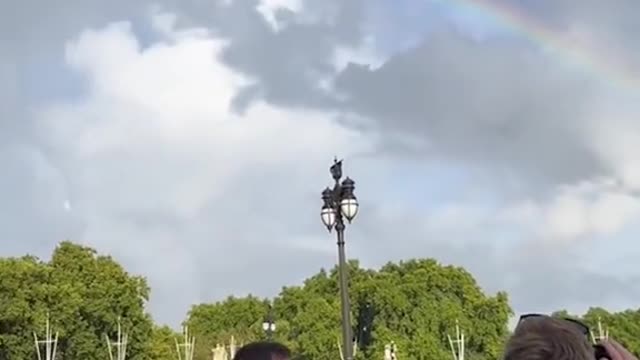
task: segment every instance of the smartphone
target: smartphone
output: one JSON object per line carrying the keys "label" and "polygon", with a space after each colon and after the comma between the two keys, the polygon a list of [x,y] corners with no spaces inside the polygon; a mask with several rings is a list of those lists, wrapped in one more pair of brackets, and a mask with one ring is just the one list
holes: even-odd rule
{"label": "smartphone", "polygon": [[604,346],[598,344],[593,346],[594,350],[594,356],[596,360],[605,359],[611,360]]}

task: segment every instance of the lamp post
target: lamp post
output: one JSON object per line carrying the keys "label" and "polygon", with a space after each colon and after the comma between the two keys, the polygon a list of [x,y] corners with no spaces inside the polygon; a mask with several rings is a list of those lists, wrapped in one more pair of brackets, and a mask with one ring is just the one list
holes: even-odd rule
{"label": "lamp post", "polygon": [[338,266],[340,286],[342,321],[343,360],[353,360],[353,343],[350,316],[350,307],[348,289],[347,268],[345,252],[345,239],[344,241],[345,218],[349,224],[354,219],[358,211],[358,203],[354,194],[355,182],[347,176],[341,183],[342,173],[342,160],[335,159],[333,164],[330,168],[330,172],[335,183],[332,189],[328,187],[322,192],[322,199],[324,203],[321,212],[321,219],[330,233],[334,227],[337,235],[338,255]]}
{"label": "lamp post", "polygon": [[262,325],[263,329],[264,330],[268,340],[271,341],[274,333],[276,329],[276,327],[275,323],[273,319],[272,307],[270,305],[269,311],[267,316],[264,320]]}

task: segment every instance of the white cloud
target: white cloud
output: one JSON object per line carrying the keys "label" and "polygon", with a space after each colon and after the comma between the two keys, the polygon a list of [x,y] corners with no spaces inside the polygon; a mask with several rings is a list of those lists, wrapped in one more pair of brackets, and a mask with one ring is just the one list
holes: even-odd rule
{"label": "white cloud", "polygon": [[539,238],[554,242],[569,242],[586,237],[601,236],[614,236],[629,226],[640,220],[640,200],[623,188],[616,186],[616,182],[608,179],[602,179],[595,181],[585,181],[569,186],[560,186],[549,200],[525,201],[509,206],[503,210],[502,217],[510,221],[527,227],[533,231]]}
{"label": "white cloud", "polygon": [[280,10],[288,10],[294,12],[299,12],[302,8],[302,0],[261,0],[259,4],[256,9],[262,14],[265,19],[271,26],[274,31],[280,31],[284,25],[277,20],[276,16],[276,12]]}
{"label": "white cloud", "polygon": [[592,146],[601,159],[609,165],[609,170],[620,181],[622,186],[635,191],[640,190],[640,159],[637,155],[640,151],[640,130],[637,125],[637,119],[636,112],[630,109],[620,109],[620,108],[601,117],[602,120],[590,128],[593,138]]}
{"label": "white cloud", "polygon": [[[152,287],[162,296],[170,293],[180,306],[168,321],[175,321],[194,300],[203,300],[238,290],[237,280],[220,280],[219,289],[210,289],[211,274],[222,276],[229,261],[230,251],[239,251],[250,263],[275,246],[272,257],[284,256],[276,248],[301,240],[312,243],[315,238],[294,233],[275,242],[260,237],[287,234],[288,223],[283,218],[285,211],[313,208],[306,201],[307,194],[318,189],[309,181],[327,176],[325,167],[336,152],[345,156],[368,148],[369,142],[356,132],[344,128],[333,120],[333,114],[301,110],[286,110],[261,103],[254,105],[243,115],[230,113],[229,103],[239,85],[248,82],[216,60],[225,43],[198,30],[171,33],[166,21],[162,31],[171,41],[158,42],[142,50],[128,23],[121,22],[96,30],[87,30],[66,46],[69,67],[83,74],[90,90],[80,101],[53,103],[40,113],[40,131],[52,150],[53,161],[63,168],[73,185],[74,213],[81,217],[85,227],[83,238],[91,244],[125,259],[128,265],[150,277]],[[327,253],[319,245],[297,246],[301,251]],[[205,254],[227,257],[224,261],[204,259]],[[258,203],[274,196],[277,201],[262,207]],[[257,189],[245,188],[248,176]],[[184,288],[179,295],[174,290],[178,287]],[[284,188],[281,181],[292,181]],[[277,213],[264,213],[264,208]]]}

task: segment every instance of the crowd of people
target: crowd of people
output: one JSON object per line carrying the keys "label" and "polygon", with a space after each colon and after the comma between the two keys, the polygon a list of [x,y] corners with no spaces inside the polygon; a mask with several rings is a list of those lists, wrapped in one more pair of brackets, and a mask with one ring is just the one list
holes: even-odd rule
{"label": "crowd of people", "polygon": [[[634,360],[639,360],[615,340],[606,339],[594,344],[589,339],[589,328],[577,320],[556,318],[538,314],[528,314],[522,316],[513,334],[507,342],[502,360]],[[255,342],[244,346],[234,355],[234,360],[291,360],[291,351],[284,345],[274,342]]]}

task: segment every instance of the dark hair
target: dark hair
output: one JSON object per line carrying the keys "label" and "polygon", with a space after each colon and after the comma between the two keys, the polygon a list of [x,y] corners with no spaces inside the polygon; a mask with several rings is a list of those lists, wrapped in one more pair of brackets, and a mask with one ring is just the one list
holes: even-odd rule
{"label": "dark hair", "polygon": [[285,345],[275,342],[254,342],[243,346],[238,350],[233,359],[234,360],[288,360],[291,355],[290,351]]}
{"label": "dark hair", "polygon": [[504,360],[594,360],[593,350],[586,336],[575,325],[565,320],[543,316],[539,316],[522,321],[516,328],[514,333],[508,341],[505,349]]}

